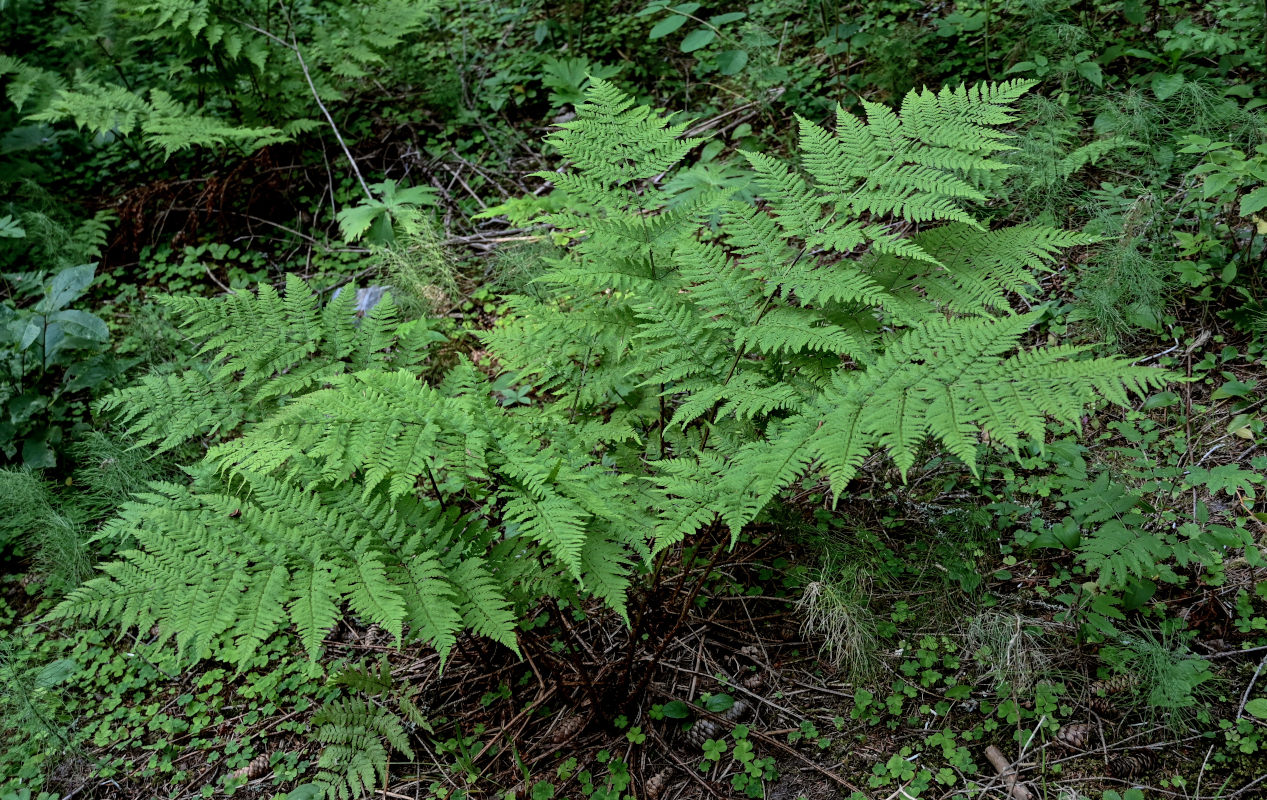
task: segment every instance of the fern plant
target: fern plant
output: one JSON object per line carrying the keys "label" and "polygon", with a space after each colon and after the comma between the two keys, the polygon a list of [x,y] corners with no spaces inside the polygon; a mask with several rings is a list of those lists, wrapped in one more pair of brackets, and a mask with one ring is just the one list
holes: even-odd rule
{"label": "fern plant", "polygon": [[[1163,383],[1165,374],[1115,358],[1084,358],[1078,346],[1023,349],[1020,341],[1039,316],[1012,312],[1012,298],[1026,299],[1063,248],[1092,242],[1089,237],[1036,224],[987,229],[974,215],[986,178],[1003,170],[1010,106],[1032,83],[1021,82],[909,93],[898,112],[867,102],[865,121],[839,109],[833,133],[800,118],[801,169],[762,154],[745,153],[761,189],[757,206],[701,196],[688,206],[670,204],[654,178],[672,174],[696,142],[679,138],[685,127],[633,103],[610,84],[596,80],[588,100],[552,140],[574,169],[551,180],[583,210],[553,214],[548,220],[578,241],[538,282],[548,293],[514,298],[515,316],[485,338],[504,366],[534,380],[568,418],[591,426],[610,459],[657,485],[655,547],[665,546],[718,519],[736,533],[793,481],[813,472],[839,496],[870,454],[884,450],[904,476],[916,463],[925,441],[932,438],[974,472],[984,439],[1015,449],[1025,440],[1042,442],[1049,420],[1070,423],[1097,397],[1124,404],[1128,393]],[[723,209],[719,234],[702,224],[717,205]]]}
{"label": "fern plant", "polygon": [[[1030,84],[1021,82],[909,94],[900,113],[869,103],[865,122],[839,111],[833,133],[800,119],[802,167],[747,152],[763,198],[754,205],[706,192],[673,204],[656,182],[683,163],[696,141],[680,138],[685,128],[597,79],[577,114],[552,140],[573,168],[553,178],[570,202],[549,220],[574,244],[539,277],[540,293],[512,299],[514,314],[485,338],[487,346],[544,400],[511,410],[495,403],[487,377],[467,363],[431,384],[410,368],[407,327],[365,320],[355,335],[328,323],[347,319],[346,305],[320,310],[294,279],[284,300],[268,291],[220,302],[173,300],[213,361],[173,384],[152,379],[104,404],[122,410],[141,440],[163,447],[214,428],[216,414],[243,434],[213,446],[187,486],[155,484],[103,532],[132,548],[59,606],[57,613],[159,628],[187,654],[242,663],[264,637],[293,628],[314,657],[326,632],[344,613],[432,643],[444,654],[467,629],[514,648],[517,614],[544,596],[594,595],[623,616],[631,574],[660,551],[703,527],[724,524],[735,536],[797,479],[824,480],[838,496],[871,456],[885,453],[905,476],[931,439],[973,471],[986,444],[1042,443],[1050,420],[1071,423],[1097,398],[1119,402],[1167,377],[1119,358],[1083,358],[1081,347],[1022,348],[1038,314],[1012,311],[1062,249],[1090,241],[1084,236],[1034,224],[990,229],[974,215],[987,177],[1004,169],[1009,106]],[[158,409],[180,407],[174,423]]]}
{"label": "fern plant", "polygon": [[391,750],[398,751],[412,760],[414,756],[399,716],[367,700],[349,699],[330,702],[314,715],[312,720],[315,730],[313,738],[324,746],[318,761],[319,774],[313,782],[305,786],[314,790],[309,796],[352,800],[373,792],[376,787],[387,782],[387,767]]}
{"label": "fern plant", "polygon": [[[388,53],[408,54],[403,42],[420,32],[435,12],[434,5],[406,0],[372,0],[358,3],[298,2],[281,9],[269,0],[246,0],[230,8],[208,0],[127,0],[100,4],[58,4],[41,12],[51,16],[53,27],[66,26],[59,46],[82,53],[73,75],[59,74],[62,64],[40,65],[42,53],[0,58],[0,75],[14,75],[6,94],[32,120],[48,123],[68,121],[104,140],[135,139],[168,157],[180,149],[233,147],[245,154],[319,128],[317,103],[332,103],[384,65]],[[160,88],[139,86],[135,72],[169,75]]]}
{"label": "fern plant", "polygon": [[[177,376],[152,376],[105,399],[103,410],[117,409],[137,441],[162,451],[196,436],[242,430],[243,436],[212,448],[204,462],[190,467],[191,484],[154,483],[123,508],[98,536],[131,548],[67,598],[56,614],[116,621],[160,632],[190,658],[216,657],[240,665],[249,661],[260,642],[281,630],[293,630],[314,659],[325,635],[345,610],[402,638],[408,633],[446,653],[465,629],[516,649],[514,601],[567,593],[570,580],[622,611],[636,533],[649,525],[629,479],[605,469],[564,435],[545,443],[545,432],[559,421],[509,415],[493,400],[487,379],[466,363],[432,387],[417,378],[417,362],[437,335],[420,322],[395,323],[390,298],[357,324],[349,291],[322,309],[302,281],[291,278],[285,298],[269,288],[219,301],[170,298],[188,330],[203,340],[211,361]],[[501,528],[489,526],[484,507],[496,507]]]}
{"label": "fern plant", "polygon": [[[1058,514],[1044,514],[1037,508],[1017,537],[1024,546],[1072,552],[1074,560],[1066,591],[1054,595],[1075,610],[1084,635],[1095,638],[1118,637],[1127,613],[1143,607],[1163,586],[1188,584],[1194,579],[1218,580],[1229,551],[1241,552],[1247,563],[1257,566],[1263,561],[1247,517],[1248,507],[1217,500],[1221,495],[1252,498],[1264,481],[1259,473],[1232,463],[1210,468],[1180,466],[1187,450],[1162,439],[1153,420],[1142,418],[1113,425],[1137,447],[1108,447],[1101,455],[1115,462],[1112,469],[1088,466],[1085,447],[1062,441],[1055,473],[1008,486],[1011,501],[994,506],[999,516],[1013,519],[1033,504],[1032,495],[1059,497]],[[1261,471],[1267,461],[1257,460],[1250,467]]]}
{"label": "fern plant", "polygon": [[148,375],[132,387],[110,394],[97,405],[98,412],[117,413],[117,419],[128,426],[126,432],[140,446],[154,446],[160,453],[196,437],[234,434],[246,421],[259,419],[296,396],[320,387],[340,373],[371,368],[412,368],[426,356],[431,345],[445,338],[421,321],[399,324],[396,306],[388,295],[363,321],[355,311],[356,287],[349,287],[324,308],[319,307],[319,297],[298,277],[288,276],[284,295],[265,284],[257,294],[243,293],[220,299],[189,297],[159,297],[158,302],[180,321],[184,333],[202,344],[197,356],[214,356],[179,373]]}
{"label": "fern plant", "polygon": [[333,676],[334,682],[362,693],[365,697],[344,697],[327,702],[312,718],[314,729],[311,739],[324,746],[317,762],[318,772],[313,781],[301,785],[288,794],[290,800],[323,798],[349,800],[372,794],[380,784],[386,785],[389,756],[394,750],[413,760],[414,754],[409,742],[409,733],[420,730],[435,733],[426,715],[412,697],[420,687],[401,687],[394,682],[389,663],[384,659],[376,665],[355,664]]}

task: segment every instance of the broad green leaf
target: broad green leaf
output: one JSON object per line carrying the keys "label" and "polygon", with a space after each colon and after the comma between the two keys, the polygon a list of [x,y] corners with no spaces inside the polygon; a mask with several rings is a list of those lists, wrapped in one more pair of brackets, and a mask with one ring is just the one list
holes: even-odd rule
{"label": "broad green leaf", "polygon": [[667,36],[682,27],[688,19],[688,17],[676,14],[674,14],[663,19],[654,26],[651,30],[648,38],[651,40],[656,40]]}
{"label": "broad green leaf", "polygon": [[748,62],[749,58],[747,51],[743,50],[726,50],[721,52],[717,55],[716,62],[721,74],[729,76],[737,74],[742,71]]}
{"label": "broad green leaf", "polygon": [[34,682],[36,689],[48,689],[66,681],[78,671],[78,665],[74,660],[62,658],[48,664],[37,672]]}
{"label": "broad green leaf", "polygon": [[61,323],[68,335],[99,342],[109,341],[109,331],[105,322],[98,317],[85,311],[66,309],[51,315],[50,319]]}
{"label": "broad green leaf", "polygon": [[689,53],[706,46],[716,39],[716,32],[707,28],[701,28],[693,31],[684,38],[680,46],[681,51],[685,53]]}
{"label": "broad green leaf", "polygon": [[43,357],[46,365],[51,364],[54,357],[61,349],[66,339],[66,331],[60,322],[50,322],[45,329],[41,338],[44,352]]}
{"label": "broad green leaf", "polygon": [[1227,187],[1235,182],[1236,176],[1232,172],[1223,171],[1209,173],[1203,180],[1202,188],[1204,197],[1209,198],[1221,194]]}
{"label": "broad green leaf", "polygon": [[1234,397],[1245,397],[1251,393],[1257,385],[1255,381],[1244,382],[1237,380],[1229,380],[1217,389],[1211,395],[1211,399],[1214,400],[1226,399]]}
{"label": "broad green leaf", "polygon": [[390,212],[386,212],[375,218],[368,232],[365,236],[366,241],[371,243],[383,245],[390,244],[395,240],[392,218]]}
{"label": "broad green leaf", "polygon": [[29,437],[23,442],[22,453],[23,466],[32,469],[54,468],[57,463],[56,456],[48,441],[51,431],[45,429]]}
{"label": "broad green leaf", "polygon": [[668,5],[668,0],[654,0],[634,15],[636,17],[642,17],[657,13],[664,10]]}
{"label": "broad green leaf", "polygon": [[1245,711],[1252,715],[1261,719],[1267,719],[1267,698],[1257,698],[1246,703],[1245,707]]}
{"label": "broad green leaf", "polygon": [[734,706],[734,698],[729,695],[722,693],[711,695],[703,704],[706,709],[713,713],[724,713]]}
{"label": "broad green leaf", "polygon": [[691,714],[689,706],[680,700],[674,700],[665,704],[662,708],[662,712],[666,718],[673,719],[687,719]]}
{"label": "broad green leaf", "polygon": [[1161,74],[1155,74],[1152,79],[1151,84],[1151,89],[1158,100],[1166,100],[1177,92],[1183,85],[1185,80],[1182,74],[1165,75]]}
{"label": "broad green leaf", "polygon": [[714,26],[720,26],[725,24],[743,19],[747,16],[745,12],[731,12],[712,16],[708,22]]}
{"label": "broad green leaf", "polygon": [[61,270],[53,279],[43,299],[36,305],[35,310],[39,313],[50,313],[64,308],[83,294],[91,283],[95,274],[96,264],[87,264]]}
{"label": "broad green leaf", "polygon": [[1098,87],[1102,87],[1103,83],[1102,71],[1099,65],[1092,61],[1084,61],[1076,64],[1075,68],[1079,75],[1086,79]]}
{"label": "broad green leaf", "polygon": [[1258,212],[1267,206],[1267,186],[1260,186],[1242,197],[1240,203],[1240,216],[1249,216]]}
{"label": "broad green leaf", "polygon": [[29,348],[34,341],[42,334],[46,321],[43,316],[34,316],[27,321],[27,324],[20,337],[18,343],[18,352],[24,351]]}
{"label": "broad green leaf", "polygon": [[1137,610],[1150,600],[1157,591],[1157,586],[1154,582],[1146,580],[1131,581],[1123,596],[1123,607],[1129,611]]}
{"label": "broad green leaf", "polygon": [[1142,405],[1142,410],[1150,410],[1176,404],[1179,400],[1179,396],[1175,392],[1169,391],[1163,391],[1148,397]]}

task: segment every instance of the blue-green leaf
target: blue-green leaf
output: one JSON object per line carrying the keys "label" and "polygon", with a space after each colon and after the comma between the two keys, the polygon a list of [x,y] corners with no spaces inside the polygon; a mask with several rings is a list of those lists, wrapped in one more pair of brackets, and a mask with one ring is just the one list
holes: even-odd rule
{"label": "blue-green leaf", "polygon": [[98,317],[85,311],[66,309],[51,315],[49,320],[55,320],[61,323],[67,333],[72,336],[93,341],[102,342],[109,341],[109,331],[105,322]]}
{"label": "blue-green leaf", "polygon": [[1152,79],[1151,84],[1151,89],[1158,100],[1166,100],[1177,92],[1183,85],[1185,80],[1182,74],[1165,75],[1161,74],[1155,74]]}
{"label": "blue-green leaf", "polygon": [[36,305],[35,310],[39,313],[48,313],[61,310],[83,294],[91,283],[95,274],[96,264],[87,264],[61,270],[53,279],[43,299]]}

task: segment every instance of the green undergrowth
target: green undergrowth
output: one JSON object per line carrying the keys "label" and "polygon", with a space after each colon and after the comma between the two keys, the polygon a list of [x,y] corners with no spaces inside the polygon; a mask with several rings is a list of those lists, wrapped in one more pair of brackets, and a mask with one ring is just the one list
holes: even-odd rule
{"label": "green undergrowth", "polygon": [[646,800],[675,796],[926,798],[997,794],[1005,782],[985,755],[992,745],[1040,798],[1249,797],[1263,791],[1267,628],[1264,371],[1267,325],[1267,158],[1263,6],[1234,0],[753,2],[358,1],[13,0],[0,10],[0,738],[0,800],[88,797],[366,797]]}

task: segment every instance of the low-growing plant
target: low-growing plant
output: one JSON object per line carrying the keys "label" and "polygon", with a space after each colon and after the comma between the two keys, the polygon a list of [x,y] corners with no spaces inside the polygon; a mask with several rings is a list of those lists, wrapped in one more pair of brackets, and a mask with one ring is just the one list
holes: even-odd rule
{"label": "low-growing plant", "polygon": [[[268,289],[218,300],[171,300],[211,361],[179,376],[151,378],[104,401],[103,408],[123,408],[137,440],[164,450],[196,436],[225,435],[184,483],[153,484],[106,526],[102,539],[135,544],[59,606],[55,614],[157,629],[185,656],[247,664],[265,641],[292,629],[314,659],[328,630],[346,613],[379,625],[397,641],[419,638],[447,655],[462,632],[471,631],[517,650],[517,623],[541,598],[594,596],[636,627],[626,594],[641,569],[688,536],[728,528],[732,542],[797,480],[821,483],[839,497],[872,453],[884,453],[903,477],[937,444],[973,473],[987,444],[1040,447],[1050,418],[1069,425],[1099,397],[1118,403],[1166,380],[1166,373],[1117,358],[1085,358],[1078,346],[1020,347],[1039,315],[1013,313],[1008,293],[1029,294],[1037,270],[1086,237],[1034,224],[987,229],[970,210],[985,199],[978,176],[1003,170],[1010,106],[1029,84],[1014,83],[908,94],[900,114],[869,103],[865,122],[840,109],[834,134],[801,119],[802,168],[756,153],[745,153],[759,186],[757,205],[705,194],[673,207],[653,178],[674,172],[695,145],[677,124],[594,79],[588,99],[552,141],[574,169],[547,175],[580,205],[548,218],[573,244],[538,280],[544,292],[510,299],[510,316],[482,338],[498,360],[537,401],[498,403],[486,374],[465,363],[432,380],[415,368],[434,338],[425,323],[397,323],[389,303],[357,322],[347,293],[326,307],[296,278],[283,297]],[[903,237],[884,220],[918,222],[919,232]]]}
{"label": "low-growing plant", "polygon": [[1146,630],[1122,637],[1119,644],[1102,648],[1100,657],[1119,675],[1125,676],[1138,687],[1132,694],[1143,702],[1146,715],[1176,731],[1187,730],[1189,724],[1197,715],[1208,714],[1208,705],[1214,695],[1211,685],[1215,678],[1210,663],[1187,647],[1182,636],[1173,632],[1164,632],[1159,636]]}
{"label": "low-growing plant", "polygon": [[856,566],[838,567],[826,562],[820,569],[820,574],[806,585],[798,604],[804,617],[803,630],[811,636],[822,637],[821,653],[826,661],[841,671],[855,684],[866,684],[877,670],[876,652],[877,646],[876,621],[867,601],[867,578]]}
{"label": "low-growing plant", "polygon": [[67,427],[77,419],[67,406],[74,395],[99,388],[129,365],[110,358],[104,351],[111,333],[102,318],[73,306],[86,292],[94,279],[96,264],[85,264],[56,271],[8,275],[6,296],[0,304],[0,405],[4,412],[0,420],[0,463],[19,463],[36,468],[54,467]]}

